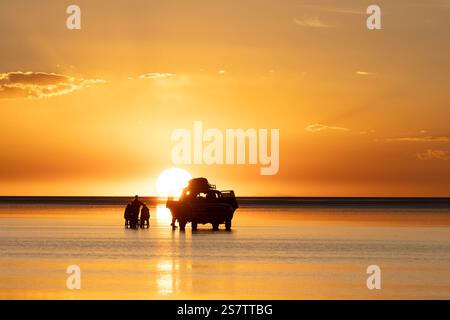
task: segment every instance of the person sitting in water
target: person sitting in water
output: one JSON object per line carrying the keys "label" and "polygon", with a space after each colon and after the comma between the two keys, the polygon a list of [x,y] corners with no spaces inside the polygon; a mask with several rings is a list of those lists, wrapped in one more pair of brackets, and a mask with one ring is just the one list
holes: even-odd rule
{"label": "person sitting in water", "polygon": [[140,224],[141,228],[144,228],[145,224],[148,228],[149,227],[149,223],[150,213],[149,208],[144,204],[141,210],[140,220]]}

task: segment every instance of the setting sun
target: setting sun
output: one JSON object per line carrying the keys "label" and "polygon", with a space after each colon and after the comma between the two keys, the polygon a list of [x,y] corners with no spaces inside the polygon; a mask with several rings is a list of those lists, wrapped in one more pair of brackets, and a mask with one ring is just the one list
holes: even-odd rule
{"label": "setting sun", "polygon": [[173,168],[165,170],[161,173],[157,180],[156,185],[156,189],[159,197],[167,197],[170,195],[175,197],[179,197],[183,188],[187,186],[189,180],[193,177],[185,170],[177,168]]}

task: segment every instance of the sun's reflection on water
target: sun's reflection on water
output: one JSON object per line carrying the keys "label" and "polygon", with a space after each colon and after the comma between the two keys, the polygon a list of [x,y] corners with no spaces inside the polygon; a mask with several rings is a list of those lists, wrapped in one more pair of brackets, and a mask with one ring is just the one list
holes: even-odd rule
{"label": "sun's reflection on water", "polygon": [[156,217],[158,224],[163,224],[168,225],[170,224],[172,220],[172,216],[170,210],[167,208],[166,208],[165,204],[158,204],[156,208]]}
{"label": "sun's reflection on water", "polygon": [[170,260],[162,260],[157,264],[157,268],[159,276],[157,280],[158,292],[163,295],[168,295],[173,294],[176,288],[176,280],[175,275],[178,271],[179,268],[177,263],[174,264],[174,262]]}
{"label": "sun's reflection on water", "polygon": [[167,240],[170,245],[169,250],[162,253],[160,258],[156,265],[157,278],[156,279],[156,287],[159,294],[167,296],[178,296],[192,290],[192,279],[191,275],[192,269],[192,251],[191,244],[192,238],[190,233],[181,232],[177,229],[176,231],[172,231],[170,227],[172,220],[172,214],[165,204],[157,204],[155,218],[158,225],[164,226],[164,228],[157,228],[163,238]]}

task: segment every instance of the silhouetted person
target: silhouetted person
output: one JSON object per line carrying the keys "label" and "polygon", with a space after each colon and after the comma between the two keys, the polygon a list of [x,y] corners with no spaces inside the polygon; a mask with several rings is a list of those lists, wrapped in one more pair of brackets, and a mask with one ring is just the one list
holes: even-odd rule
{"label": "silhouetted person", "polygon": [[141,210],[140,220],[140,224],[141,228],[144,228],[145,224],[148,228],[149,227],[149,223],[150,213],[149,208],[144,204]]}
{"label": "silhouetted person", "polygon": [[131,227],[134,228],[136,228],[138,224],[139,217],[140,207],[144,205],[139,199],[137,195],[136,195],[134,199],[130,204],[132,213],[132,217],[131,221],[132,221]]}
{"label": "silhouetted person", "polygon": [[[172,218],[171,227],[172,225],[172,230],[175,230],[177,228],[176,223],[176,219],[173,213],[171,211]],[[172,201],[174,200],[173,195],[169,195],[168,200],[168,201]],[[181,196],[181,198],[187,197],[186,196],[184,193]]]}
{"label": "silhouetted person", "polygon": [[125,209],[124,215],[125,223],[125,227],[131,226],[132,215],[132,211],[131,204],[127,204],[126,208]]}
{"label": "silhouetted person", "polygon": [[172,225],[172,230],[175,230],[177,228],[176,223],[176,219],[172,214],[172,220],[171,227]]}
{"label": "silhouetted person", "polygon": [[145,204],[140,201],[139,200],[138,195],[136,195],[134,199],[131,203],[131,206],[135,208],[138,207],[139,209],[141,205],[142,206]]}

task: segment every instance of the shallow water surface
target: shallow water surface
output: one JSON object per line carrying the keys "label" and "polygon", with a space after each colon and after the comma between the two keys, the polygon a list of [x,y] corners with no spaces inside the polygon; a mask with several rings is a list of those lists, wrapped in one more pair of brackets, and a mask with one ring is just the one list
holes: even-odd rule
{"label": "shallow water surface", "polygon": [[[130,230],[123,227],[123,208],[117,205],[58,205],[43,204],[9,205],[1,204],[0,209],[0,299],[117,299],[194,299],[198,298],[223,299],[305,299],[400,298],[405,299],[450,298],[450,211],[446,209],[332,208],[265,207],[251,206],[238,209],[234,219],[232,232],[221,231],[213,232],[210,225],[201,226],[194,234],[188,225],[186,232],[172,231],[170,227],[170,214],[163,206],[151,207],[150,229]],[[380,266],[382,271],[382,290],[368,290],[366,268],[373,264]],[[81,290],[66,289],[66,267],[77,264],[81,269]]]}

